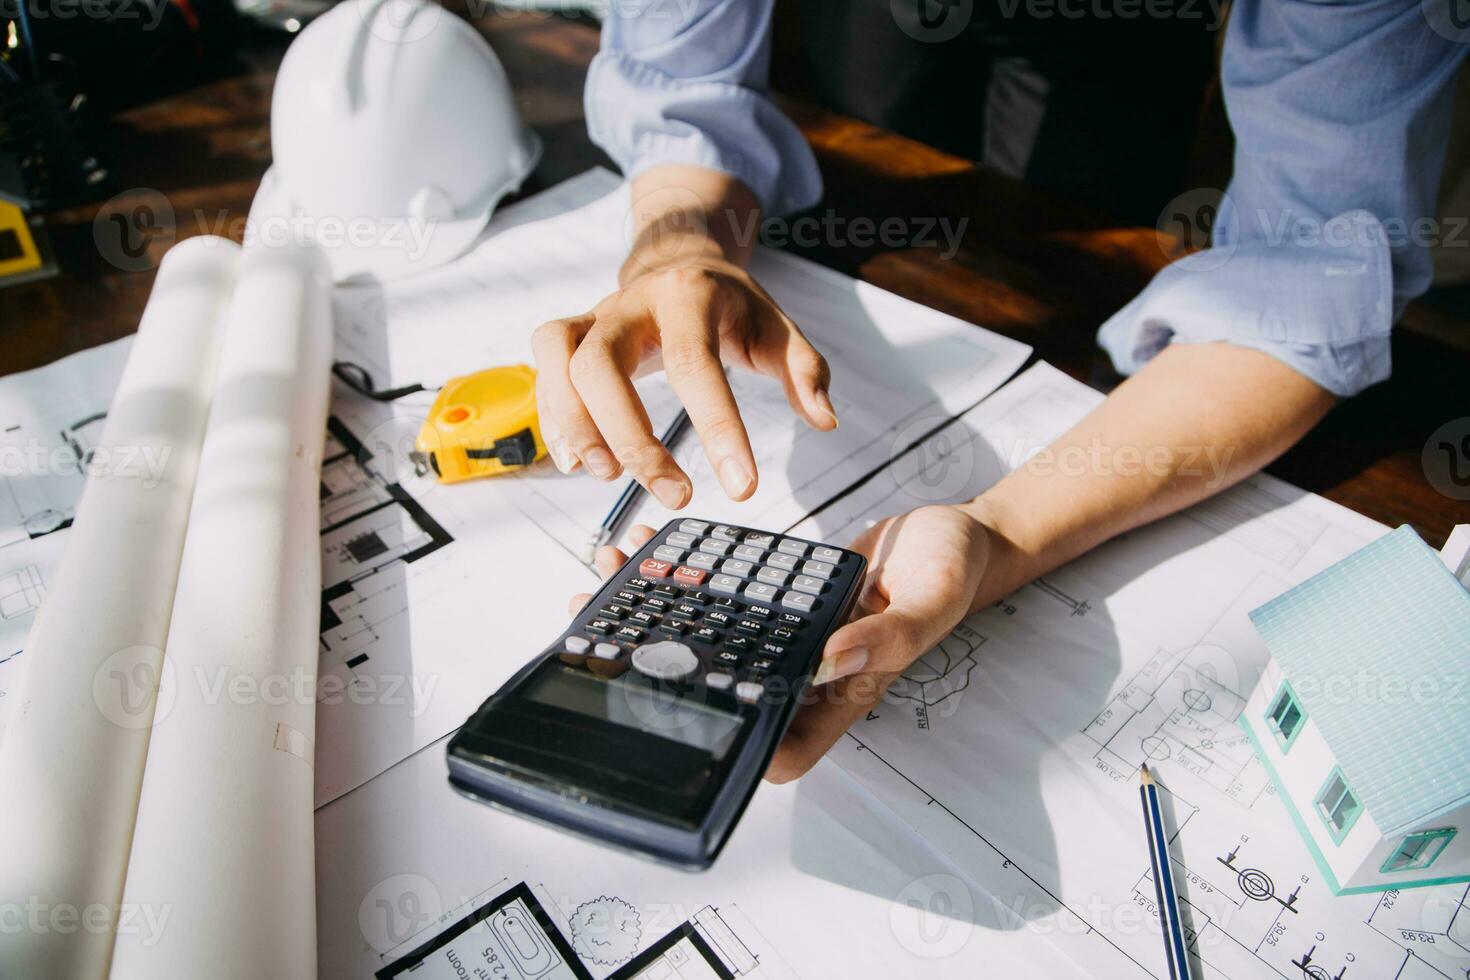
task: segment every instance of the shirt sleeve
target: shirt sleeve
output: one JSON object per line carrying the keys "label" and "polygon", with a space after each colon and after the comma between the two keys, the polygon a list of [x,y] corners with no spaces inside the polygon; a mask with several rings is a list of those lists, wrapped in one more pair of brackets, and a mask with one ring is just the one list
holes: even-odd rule
{"label": "shirt sleeve", "polygon": [[772,0],[652,0],[637,4],[611,4],[603,27],[601,48],[590,67],[584,98],[590,137],[612,157],[629,179],[657,164],[676,163],[708,167],[741,179],[755,194],[768,214],[785,214],[812,206],[822,194],[821,178],[812,152],[799,130],[767,97]]}
{"label": "shirt sleeve", "polygon": [[1165,267],[1142,293],[1104,324],[1098,338],[1120,371],[1131,374],[1171,342],[1224,342],[1266,351],[1339,396],[1350,396],[1390,375],[1390,328],[1409,301],[1426,289],[1432,276],[1432,218],[1450,122],[1455,74],[1470,44],[1470,32],[1435,14],[1436,0],[1355,0],[1346,4],[1311,0],[1238,0],[1231,15],[1222,61],[1223,92],[1236,138],[1234,175],[1216,216],[1211,247]]}

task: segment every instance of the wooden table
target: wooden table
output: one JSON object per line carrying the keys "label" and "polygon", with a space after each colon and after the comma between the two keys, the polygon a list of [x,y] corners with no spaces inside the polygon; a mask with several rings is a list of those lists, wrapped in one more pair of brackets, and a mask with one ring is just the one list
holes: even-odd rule
{"label": "wooden table", "polygon": [[[824,246],[797,251],[889,290],[1031,344],[1040,357],[1102,390],[1120,381],[1093,340],[1097,325],[1139,291],[1182,247],[1151,229],[1131,228],[917,143],[797,101],[782,100],[816,149],[828,190],[821,206],[847,221],[857,217],[969,217],[960,249],[951,260],[929,246],[895,249]],[[128,214],[138,206],[162,215],[153,234],[133,236],[142,258],[122,260],[140,271],[119,269],[117,227],[93,206],[53,215],[48,225],[62,276],[0,291],[3,372],[26,369],[132,332],[144,307],[158,257],[174,240],[214,230],[238,238],[257,184],[269,161],[268,104],[283,41],[257,38],[241,53],[239,65],[182,94],[119,114],[112,122],[122,139],[113,167],[127,193],[108,210]],[[1470,520],[1470,505],[1438,493],[1425,478],[1421,456],[1427,438],[1441,424],[1470,414],[1470,354],[1401,330],[1393,345],[1394,378],[1341,406],[1271,472],[1390,525],[1409,523],[1437,546],[1457,520]],[[599,40],[593,25],[525,13],[500,13],[476,21],[505,61],[525,117],[545,140],[546,154],[526,192],[544,188],[608,159],[586,138],[581,98],[584,75]]]}

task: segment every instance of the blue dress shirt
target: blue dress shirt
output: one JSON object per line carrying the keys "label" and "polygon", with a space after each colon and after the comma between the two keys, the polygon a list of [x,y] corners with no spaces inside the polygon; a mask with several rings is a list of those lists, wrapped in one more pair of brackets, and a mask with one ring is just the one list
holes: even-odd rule
{"label": "blue dress shirt", "polygon": [[[1101,326],[1099,340],[1119,370],[1130,374],[1171,342],[1226,342],[1267,352],[1339,396],[1351,395],[1389,376],[1389,330],[1407,302],[1427,289],[1432,271],[1428,244],[1439,231],[1432,219],[1452,110],[1454,75],[1470,47],[1470,24],[1459,24],[1447,0],[1236,0],[1231,15],[1222,58],[1222,85],[1236,140],[1234,174],[1214,220],[1212,246],[1165,267],[1138,296]],[[772,0],[649,0],[635,5],[612,3],[586,87],[589,132],[630,177],[658,163],[695,164],[728,173],[748,184],[769,214],[783,214],[809,207],[821,196],[821,181],[810,147],[767,96]],[[1196,212],[1199,194],[1183,199]]]}

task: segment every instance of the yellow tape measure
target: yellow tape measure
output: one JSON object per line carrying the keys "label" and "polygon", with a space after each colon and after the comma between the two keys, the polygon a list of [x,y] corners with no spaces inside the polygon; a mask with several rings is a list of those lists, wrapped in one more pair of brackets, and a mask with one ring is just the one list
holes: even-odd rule
{"label": "yellow tape measure", "polygon": [[535,398],[535,370],[526,364],[493,368],[449,380],[440,390],[417,437],[412,460],[421,473],[431,469],[444,484],[513,472],[541,458],[546,451],[540,435]]}

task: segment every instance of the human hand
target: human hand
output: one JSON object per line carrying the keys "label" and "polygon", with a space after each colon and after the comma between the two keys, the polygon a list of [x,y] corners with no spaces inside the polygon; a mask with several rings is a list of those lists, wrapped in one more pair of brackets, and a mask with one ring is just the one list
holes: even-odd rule
{"label": "human hand", "polygon": [[[795,779],[812,767],[853,723],[878,704],[889,685],[918,657],[932,647],[963,618],[984,604],[979,586],[998,554],[986,525],[964,507],[931,505],[881,522],[858,537],[850,547],[868,556],[869,564],[856,618],[830,636],[811,688],[766,773],[767,780],[780,783]],[[612,576],[628,559],[619,549],[605,545],[597,551],[596,568],[605,577]],[[653,528],[639,525],[629,531],[630,547],[638,549],[656,534]],[[585,593],[572,599],[572,612],[581,608],[591,596]]]}
{"label": "human hand", "polygon": [[890,684],[921,655],[938,643],[955,625],[982,605],[980,583],[997,555],[987,526],[960,506],[927,506],[881,522],[858,537],[849,547],[868,556],[869,564],[855,619],[830,636],[810,690],[764,777],[775,784],[794,780],[816,764],[849,727],[878,704]]}
{"label": "human hand", "polygon": [[532,337],[537,373],[537,402],[542,435],[559,470],[570,472],[580,464],[599,479],[612,480],[625,470],[671,510],[687,504],[693,483],[656,435],[631,379],[662,365],[679,400],[683,403],[724,491],[734,500],[746,500],[757,488],[757,470],[750,442],[723,365],[780,378],[792,409],[818,431],[838,426],[827,391],[831,379],[827,363],[790,319],[744,269],[732,262],[706,256],[676,268],[655,268],[638,275],[585,314],[543,324]]}

